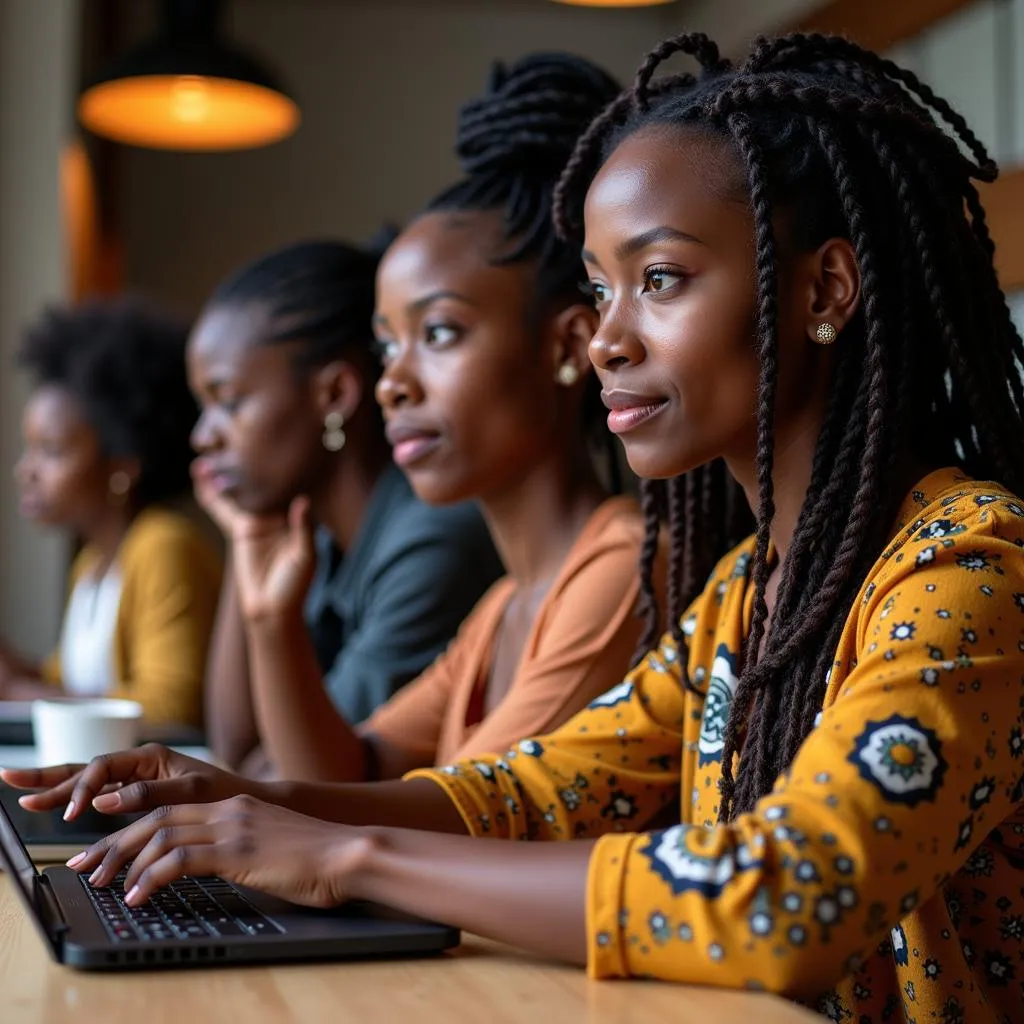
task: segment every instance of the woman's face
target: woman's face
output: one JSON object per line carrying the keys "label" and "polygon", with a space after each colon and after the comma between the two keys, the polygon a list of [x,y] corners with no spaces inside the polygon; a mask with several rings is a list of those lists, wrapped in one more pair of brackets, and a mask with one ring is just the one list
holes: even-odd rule
{"label": "woman's face", "polygon": [[[742,170],[730,147],[714,137],[662,128],[643,130],[623,140],[590,185],[585,204],[585,262],[602,320],[589,350],[602,385],[610,429],[621,437],[631,468],[642,477],[667,479],[722,456],[734,467],[753,464],[756,446],[756,412],[760,363],[756,349],[756,291],[754,226]],[[808,342],[805,326],[808,287],[791,266],[779,270],[779,371],[775,429],[777,449],[794,430],[817,429],[828,377],[818,364],[829,357]]]}
{"label": "woman's face", "polygon": [[44,525],[77,527],[95,517],[108,503],[110,478],[113,468],[102,455],[98,434],[84,418],[78,402],[70,392],[57,385],[44,385],[31,393],[23,414],[22,425],[24,449],[14,472],[20,492],[20,511],[25,517]]}
{"label": "woman's face", "polygon": [[283,511],[297,495],[307,493],[325,474],[327,454],[322,444],[323,420],[313,399],[309,374],[300,373],[295,364],[296,342],[264,344],[270,322],[264,306],[254,303],[210,307],[201,317],[190,336],[187,356],[190,385],[202,411],[191,437],[194,447],[204,461],[216,488],[245,510],[261,515]]}
{"label": "woman's face", "polygon": [[[383,410],[394,457],[421,499],[436,505],[497,495],[512,486],[571,435],[570,417],[578,414],[578,391],[559,387],[555,377],[560,362],[572,356],[562,349],[552,320],[531,324],[531,308],[536,287],[535,268],[527,262],[495,267],[492,260],[503,247],[501,215],[490,211],[462,213],[437,212],[421,216],[392,244],[378,271],[375,328],[385,367],[375,394]],[[577,353],[577,368],[588,369]]]}

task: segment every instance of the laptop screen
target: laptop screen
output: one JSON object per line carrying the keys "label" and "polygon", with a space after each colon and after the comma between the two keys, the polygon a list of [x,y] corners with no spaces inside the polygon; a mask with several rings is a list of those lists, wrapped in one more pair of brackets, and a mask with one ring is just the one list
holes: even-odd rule
{"label": "laptop screen", "polygon": [[37,872],[10,818],[2,804],[0,804],[0,846],[5,868],[12,876],[22,890],[25,898],[35,908],[35,881]]}

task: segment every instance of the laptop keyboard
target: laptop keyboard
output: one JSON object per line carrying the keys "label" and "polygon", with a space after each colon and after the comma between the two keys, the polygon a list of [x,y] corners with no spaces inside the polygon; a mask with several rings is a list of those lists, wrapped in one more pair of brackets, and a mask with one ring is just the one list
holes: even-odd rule
{"label": "laptop keyboard", "polygon": [[80,878],[111,939],[116,942],[152,942],[219,937],[241,938],[283,933],[283,929],[258,910],[229,883],[218,877],[184,877],[156,893],[147,903],[137,907],[128,907],[124,902],[123,884],[126,872],[121,872],[109,887],[99,888],[90,885],[84,875]]}

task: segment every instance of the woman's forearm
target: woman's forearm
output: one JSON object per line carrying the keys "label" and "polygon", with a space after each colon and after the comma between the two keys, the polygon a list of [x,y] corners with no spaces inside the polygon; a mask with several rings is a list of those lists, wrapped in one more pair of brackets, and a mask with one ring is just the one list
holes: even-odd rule
{"label": "woman's forearm", "polygon": [[260,742],[252,703],[245,630],[229,556],[207,663],[205,686],[205,726],[210,749],[225,763],[237,769]]}
{"label": "woman's forearm", "polygon": [[336,709],[326,691],[313,646],[301,615],[297,613],[288,616],[264,618],[246,625],[254,705],[261,738],[270,759],[282,777],[313,782],[360,782],[366,778],[366,751],[363,742]]}
{"label": "woman's forearm", "polygon": [[466,827],[455,805],[442,788],[428,779],[415,779],[407,781],[394,781],[359,784],[329,784],[286,781],[261,783],[251,792],[264,800],[316,818],[356,826],[380,826],[415,829],[438,833],[466,836]]}
{"label": "woman's forearm", "polygon": [[586,888],[589,862],[596,840],[549,843],[513,843],[434,834],[398,829],[373,829],[354,868],[346,843],[339,845],[338,863],[348,889],[355,898],[367,899],[566,962],[582,964],[586,963]]}

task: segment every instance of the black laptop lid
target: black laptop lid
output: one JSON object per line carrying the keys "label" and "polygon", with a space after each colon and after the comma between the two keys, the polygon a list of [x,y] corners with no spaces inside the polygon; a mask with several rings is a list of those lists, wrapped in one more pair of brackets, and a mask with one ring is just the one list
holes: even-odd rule
{"label": "black laptop lid", "polygon": [[55,937],[47,926],[41,902],[40,887],[46,883],[36,869],[7,812],[0,803],[0,863],[17,890],[21,900],[47,945],[55,949],[57,944]]}

